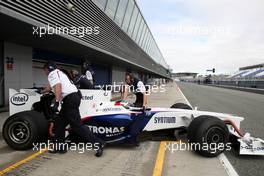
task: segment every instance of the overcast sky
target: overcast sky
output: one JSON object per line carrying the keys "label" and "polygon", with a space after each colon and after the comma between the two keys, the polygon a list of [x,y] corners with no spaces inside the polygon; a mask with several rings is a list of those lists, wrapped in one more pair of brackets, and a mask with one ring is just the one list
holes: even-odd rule
{"label": "overcast sky", "polygon": [[204,74],[206,69],[216,68],[217,73],[232,73],[238,70],[239,67],[255,64],[264,63],[264,0],[137,0],[141,10],[166,60],[174,72],[189,71]]}

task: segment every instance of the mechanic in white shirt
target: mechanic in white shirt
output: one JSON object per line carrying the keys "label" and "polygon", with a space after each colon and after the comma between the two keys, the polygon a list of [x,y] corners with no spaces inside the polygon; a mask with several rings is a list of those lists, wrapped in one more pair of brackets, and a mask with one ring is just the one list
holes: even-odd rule
{"label": "mechanic in white shirt", "polygon": [[147,104],[146,88],[143,82],[136,78],[130,73],[126,73],[125,76],[125,82],[126,82],[128,86],[125,86],[125,89],[123,94],[122,95],[122,100],[125,100],[127,98],[128,94],[129,91],[133,92],[136,96],[136,100],[134,104],[135,107],[143,107],[144,110]]}
{"label": "mechanic in white shirt", "polygon": [[[65,142],[65,127],[69,124],[74,132],[81,137],[87,142],[95,143],[99,144],[99,149],[97,150],[95,156],[99,157],[103,154],[104,141],[98,138],[91,132],[89,128],[81,123],[81,118],[79,108],[82,96],[80,92],[67,76],[66,74],[59,70],[54,62],[49,61],[49,62],[45,64],[43,68],[46,75],[48,76],[49,86],[42,91],[44,93],[52,90],[55,94],[55,103],[51,108],[54,113],[59,112],[59,113],[59,117],[55,119],[55,126],[54,137],[55,143],[62,144]],[[65,153],[68,151],[63,148],[56,148],[49,152],[54,153]],[[61,110],[59,111],[58,108],[61,102]],[[63,145],[57,145],[60,146],[65,146]]]}
{"label": "mechanic in white shirt", "polygon": [[79,90],[80,89],[93,89],[93,85],[91,83],[86,77],[85,75],[81,75],[77,70],[71,70],[70,72],[73,82]]}
{"label": "mechanic in white shirt", "polygon": [[94,87],[94,73],[91,68],[89,63],[84,62],[83,65],[83,71],[82,72],[90,82],[93,87]]}
{"label": "mechanic in white shirt", "polygon": [[88,69],[86,72],[86,77],[93,85],[93,78],[92,74]]}

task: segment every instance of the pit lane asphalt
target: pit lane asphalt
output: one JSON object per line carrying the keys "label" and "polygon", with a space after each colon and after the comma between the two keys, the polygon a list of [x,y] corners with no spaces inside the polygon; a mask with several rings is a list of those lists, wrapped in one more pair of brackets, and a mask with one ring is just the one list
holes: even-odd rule
{"label": "pit lane asphalt", "polygon": [[[218,112],[223,112],[227,113],[236,114],[245,118],[241,125],[241,129],[245,132],[249,132],[252,136],[257,137],[264,139],[263,126],[264,128],[264,95],[233,90],[221,88],[199,85],[192,83],[177,83],[188,100],[189,100],[193,107],[197,106],[199,110],[213,111]],[[235,152],[231,151],[229,152],[224,152],[230,162],[234,167],[237,172],[240,176],[263,176],[264,170],[264,156],[238,156]],[[203,168],[206,169],[206,166]]]}

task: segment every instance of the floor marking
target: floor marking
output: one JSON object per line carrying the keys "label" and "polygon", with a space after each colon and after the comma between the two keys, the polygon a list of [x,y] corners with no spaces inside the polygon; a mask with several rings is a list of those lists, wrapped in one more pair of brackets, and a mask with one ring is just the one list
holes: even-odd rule
{"label": "floor marking", "polygon": [[15,163],[0,171],[0,175],[3,175],[9,172],[10,172],[20,166],[31,160],[32,160],[38,156],[43,154],[48,150],[46,149],[44,150],[39,151],[35,153],[34,153],[26,158],[19,161]]}
{"label": "floor marking", "polygon": [[[238,174],[232,165],[229,161],[224,153],[223,153],[219,155],[218,158],[220,162],[223,166],[229,176],[239,176]],[[191,106],[191,104],[190,103],[181,90],[177,84],[177,86],[180,92],[183,96],[187,103],[188,104]]]}
{"label": "floor marking", "polygon": [[193,108],[189,101],[188,100],[183,93],[178,85],[176,84],[180,93],[181,93],[187,104]]}
{"label": "floor marking", "polygon": [[220,154],[218,157],[221,163],[224,167],[226,171],[229,176],[239,176],[237,172],[236,172],[234,168],[229,161],[225,155],[225,154],[221,153],[223,154]]}
{"label": "floor marking", "polygon": [[162,174],[163,165],[165,153],[165,146],[166,142],[165,141],[161,141],[160,144],[159,149],[156,160],[155,166],[153,171],[153,175],[151,176],[161,176]]}
{"label": "floor marking", "polygon": [[168,144],[172,143],[176,144],[180,142],[181,141],[161,141],[160,143],[159,150],[157,154],[155,165],[153,172],[153,175],[151,176],[161,176],[162,174],[163,166],[165,155],[166,147],[165,149],[167,142]]}

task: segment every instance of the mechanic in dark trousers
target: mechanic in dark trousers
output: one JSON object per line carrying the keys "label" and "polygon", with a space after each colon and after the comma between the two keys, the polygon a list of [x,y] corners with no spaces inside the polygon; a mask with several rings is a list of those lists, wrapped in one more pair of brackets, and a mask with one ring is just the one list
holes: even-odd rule
{"label": "mechanic in dark trousers", "polygon": [[92,85],[91,81],[88,80],[86,76],[87,75],[82,75],[76,70],[71,70],[71,76],[73,79],[74,84],[75,84],[78,89],[93,89],[93,85]]}
{"label": "mechanic in dark trousers", "polygon": [[[43,93],[53,90],[55,94],[55,102],[52,108],[53,112],[58,112],[58,107],[61,102],[61,109],[59,112],[59,117],[55,119],[55,137],[54,135],[55,144],[64,144],[65,140],[65,127],[69,124],[74,132],[84,139],[87,142],[91,142],[94,146],[95,144],[99,147],[97,148],[95,156],[100,157],[103,153],[103,149],[105,142],[97,137],[90,131],[88,127],[87,127],[81,123],[81,119],[79,109],[81,98],[81,94],[76,87],[63,72],[58,69],[57,68],[56,64],[52,62],[49,62],[44,65],[43,69],[48,77],[49,86],[43,90]],[[64,148],[60,148],[58,149],[56,148],[50,151],[52,153],[65,153],[68,151]],[[62,146],[64,145],[59,145]]]}
{"label": "mechanic in dark trousers", "polygon": [[135,107],[143,107],[144,110],[145,108],[147,103],[146,88],[143,82],[133,76],[131,73],[127,72],[125,75],[125,81],[128,86],[125,86],[125,89],[123,93],[122,94],[122,100],[125,100],[127,98],[128,94],[128,92],[133,92],[136,96],[136,100],[134,104]]}
{"label": "mechanic in dark trousers", "polygon": [[137,136],[139,133],[140,128],[137,128],[142,124],[142,120],[144,117],[144,111],[145,113],[147,103],[146,88],[143,82],[133,76],[131,73],[127,72],[125,75],[125,81],[127,85],[125,86],[125,90],[122,95],[122,100],[124,100],[127,98],[128,94],[128,92],[133,92],[136,96],[136,100],[134,104],[135,107],[142,107],[142,111],[143,113],[137,116],[137,117],[130,126],[130,131],[131,137],[129,141],[131,144],[135,144],[137,147],[139,144],[139,137]]}

